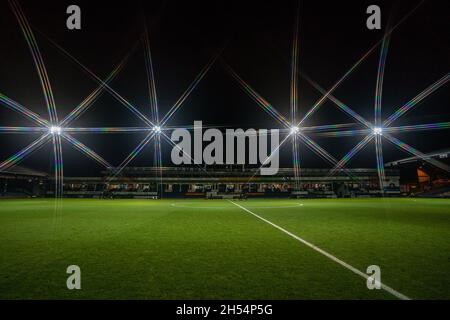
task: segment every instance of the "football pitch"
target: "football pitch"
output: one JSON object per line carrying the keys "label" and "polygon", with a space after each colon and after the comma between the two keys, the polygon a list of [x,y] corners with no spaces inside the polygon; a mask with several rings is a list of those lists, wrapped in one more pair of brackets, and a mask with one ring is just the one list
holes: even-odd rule
{"label": "football pitch", "polygon": [[[64,199],[57,207],[53,199],[15,200],[0,200],[0,299],[397,299],[401,298],[422,299],[450,299],[450,200],[430,199],[385,199],[249,200],[100,200]],[[382,289],[368,290],[364,275],[370,265],[380,266]],[[66,286],[67,275],[66,270],[69,265],[78,265],[81,270],[81,290],[68,290]]]}

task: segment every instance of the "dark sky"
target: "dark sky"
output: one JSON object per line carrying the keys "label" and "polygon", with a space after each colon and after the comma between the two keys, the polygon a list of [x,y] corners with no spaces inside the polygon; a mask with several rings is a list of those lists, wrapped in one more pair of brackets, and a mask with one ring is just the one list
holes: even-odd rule
{"label": "dark sky", "polygon": [[[48,72],[61,119],[97,87],[96,83],[51,45],[43,34],[55,41],[101,78],[106,77],[142,35],[144,20],[149,26],[158,98],[161,117],[172,106],[206,63],[224,46],[221,58],[281,113],[289,115],[291,47],[297,1],[119,1],[22,1],[20,3],[33,29]],[[395,26],[419,1],[329,1],[307,0],[302,2],[300,13],[300,69],[326,89],[330,88],[360,57],[382,38],[389,19]],[[387,58],[382,109],[384,119],[428,86],[449,72],[450,63],[448,9],[444,1],[426,1],[393,32]],[[216,64],[168,124],[174,126],[192,125],[194,120],[203,120],[205,125],[241,128],[282,128],[241,90],[220,64]],[[28,47],[7,1],[0,2],[0,34],[2,46],[0,52],[0,92],[41,115],[47,117],[45,103],[37,74]],[[373,109],[379,50],[379,46],[348,78],[333,94],[368,120],[373,121]],[[111,86],[145,114],[150,114],[143,49],[139,47]],[[89,111],[71,125],[80,127],[141,126],[145,124],[105,92]],[[118,165],[142,139],[144,134],[90,135],[75,136],[113,164]],[[447,84],[394,124],[399,125],[450,121],[449,100],[450,92]],[[450,130],[404,134],[395,135],[425,153],[449,147]],[[68,145],[63,144],[65,175],[96,175],[101,167]],[[355,122],[327,101],[305,124],[309,126]],[[0,158],[5,159],[30,143],[38,136],[31,134],[5,134],[0,136]],[[338,159],[347,153],[362,137],[313,139]],[[23,165],[48,171],[52,170],[52,150],[49,144],[25,160]],[[299,114],[304,115],[321,95],[302,78],[299,87]],[[66,27],[66,7],[72,4],[80,5],[82,12],[82,31],[69,31]],[[366,25],[366,7],[375,3],[382,8],[382,30],[367,30]],[[0,111],[0,126],[33,126],[29,120],[3,107]],[[371,144],[349,164],[353,167],[375,167],[375,147]],[[329,165],[302,145],[302,167],[325,167]],[[153,165],[153,146],[149,145],[131,165],[142,166]],[[408,156],[385,141],[384,146],[385,162]],[[290,146],[282,150],[281,165],[291,165]],[[170,148],[166,145],[163,149],[164,163],[170,165]]]}

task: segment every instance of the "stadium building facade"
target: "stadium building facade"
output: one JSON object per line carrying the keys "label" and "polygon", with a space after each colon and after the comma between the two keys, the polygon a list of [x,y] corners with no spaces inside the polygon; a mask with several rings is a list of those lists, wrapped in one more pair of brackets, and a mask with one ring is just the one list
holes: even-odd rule
{"label": "stadium building facade", "polygon": [[[230,198],[242,196],[249,197],[314,197],[334,198],[339,197],[358,197],[381,196],[377,171],[373,169],[347,169],[330,176],[330,169],[302,169],[296,180],[293,168],[280,168],[277,174],[272,176],[264,176],[259,174],[259,169],[242,166],[228,166],[184,167],[129,167],[124,169],[121,174],[114,177],[115,167],[102,172],[102,177],[65,177],[64,184],[64,196],[69,197],[96,197],[129,198],[175,197],[200,198]],[[392,196],[400,194],[400,178],[398,169],[387,169],[384,193]],[[51,189],[48,194],[52,194]]]}

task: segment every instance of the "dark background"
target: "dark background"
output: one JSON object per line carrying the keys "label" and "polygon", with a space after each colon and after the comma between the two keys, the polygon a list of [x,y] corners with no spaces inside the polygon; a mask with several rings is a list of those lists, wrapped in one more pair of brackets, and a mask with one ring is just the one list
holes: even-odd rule
{"label": "dark background", "polygon": [[[112,1],[22,1],[20,3],[33,29],[47,68],[61,119],[97,87],[96,83],[52,46],[36,29],[54,40],[101,78],[105,78],[141,36],[145,20],[149,27],[161,118],[167,112],[207,62],[224,46],[222,57],[245,80],[279,111],[289,118],[291,48],[297,1]],[[300,72],[304,72],[326,89],[330,88],[363,54],[382,38],[389,18],[395,24],[420,2],[418,1],[321,1],[301,0],[300,21]],[[446,1],[430,1],[425,2],[393,32],[387,59],[382,105],[383,119],[449,71],[450,62],[449,37],[449,11]],[[194,120],[203,120],[204,125],[243,128],[282,128],[279,124],[257,106],[240,88],[218,62],[168,124],[172,126],[192,125]],[[0,92],[46,118],[46,106],[36,71],[24,38],[7,1],[0,0]],[[379,52],[378,47],[333,94],[368,120],[373,121],[373,108]],[[149,117],[150,112],[143,50],[141,46],[133,55],[129,62],[111,86]],[[71,125],[80,127],[143,126],[142,122],[105,92],[88,112]],[[119,164],[143,138],[143,134],[76,135],[76,137],[114,165]],[[448,83],[399,120],[394,125],[417,124],[450,121]],[[424,153],[449,147],[450,131],[437,131],[399,134],[395,135]],[[101,167],[68,145],[63,144],[65,175],[97,175]],[[304,124],[308,126],[355,122],[328,101]],[[38,138],[32,134],[2,134],[0,138],[0,159],[5,159]],[[316,138],[314,140],[338,159],[347,153],[362,137],[338,138]],[[52,168],[52,149],[50,144],[24,160],[21,164],[50,172]],[[321,95],[301,78],[299,89],[299,116],[304,115]],[[66,28],[66,7],[72,4],[80,5],[82,12],[82,31],[71,31]],[[382,12],[382,30],[367,30],[366,25],[366,7],[371,4],[380,5]],[[0,126],[32,126],[32,122],[4,107],[0,111]],[[350,162],[351,167],[375,167],[374,144],[370,145]],[[325,167],[330,166],[303,145],[301,149],[301,166],[306,167]],[[385,140],[383,146],[385,162],[408,156]],[[153,165],[153,145],[149,145],[131,165]],[[281,165],[292,165],[290,145],[282,150]],[[170,165],[170,146],[163,146],[163,163]]]}

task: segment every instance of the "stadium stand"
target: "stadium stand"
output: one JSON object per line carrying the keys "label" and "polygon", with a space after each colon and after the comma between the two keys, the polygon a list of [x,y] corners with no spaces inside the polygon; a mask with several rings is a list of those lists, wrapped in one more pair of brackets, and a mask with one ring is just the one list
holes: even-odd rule
{"label": "stadium stand", "polygon": [[[424,157],[411,157],[387,163],[385,164],[386,168],[395,168],[399,170],[401,178],[400,182],[402,194],[421,197],[429,197],[450,198],[450,149],[446,150],[441,150],[425,154]],[[432,159],[439,162],[439,168],[431,165],[425,160],[429,160]]]}
{"label": "stadium stand", "polygon": [[[331,176],[329,169],[301,168],[297,182],[292,168],[280,168],[277,174],[272,176],[261,176],[258,167],[222,165],[209,166],[145,167],[128,167],[123,169],[119,175],[115,176],[116,168],[108,168],[95,177],[64,177],[64,197],[81,198],[126,198],[153,199],[162,197],[177,198],[202,198],[207,199],[230,198],[343,198],[376,197],[381,195],[377,169],[344,169]],[[410,157],[385,164],[386,180],[383,189],[386,196],[450,197],[450,178],[449,173],[432,165],[420,158]],[[0,173],[0,197],[5,198],[40,197],[54,197],[54,177],[47,173],[17,166]],[[443,163],[448,165],[450,158],[450,150],[428,154]]]}
{"label": "stadium stand", "polygon": [[[64,181],[65,197],[126,198],[154,198],[158,197],[215,199],[222,198],[293,198],[325,198],[348,197],[367,197],[380,196],[380,192],[377,171],[373,169],[348,169],[331,176],[328,169],[301,169],[297,184],[292,168],[281,168],[277,174],[272,176],[260,176],[258,168],[249,168],[242,166],[233,166],[222,166],[192,167],[133,167],[125,168],[118,177],[113,175],[117,168],[110,168],[102,173],[102,177],[66,177]],[[386,170],[386,183],[384,187],[386,195],[399,195],[400,191],[398,170]],[[54,194],[50,190],[49,195]],[[163,180],[159,179],[162,174]]]}
{"label": "stadium stand", "polygon": [[0,172],[0,198],[24,198],[45,196],[48,183],[48,174],[46,173],[19,166],[17,166],[4,171]]}

